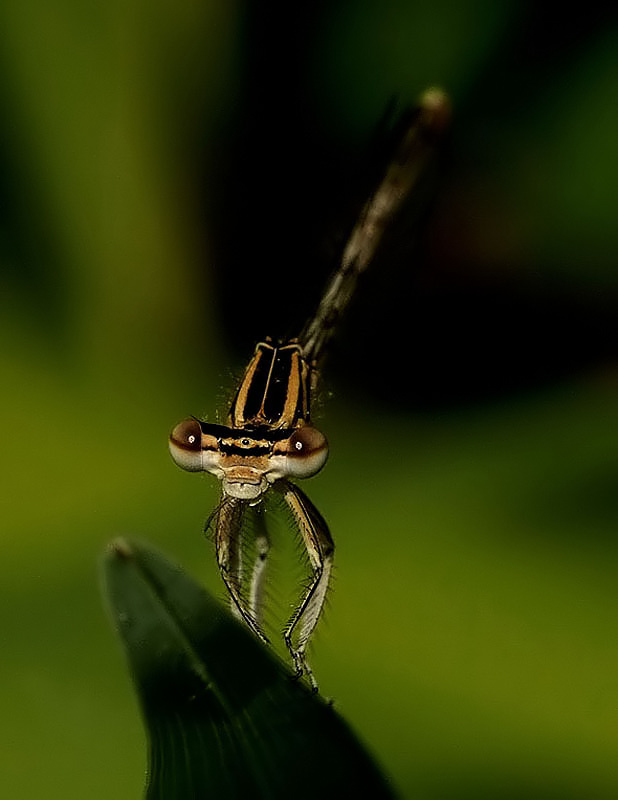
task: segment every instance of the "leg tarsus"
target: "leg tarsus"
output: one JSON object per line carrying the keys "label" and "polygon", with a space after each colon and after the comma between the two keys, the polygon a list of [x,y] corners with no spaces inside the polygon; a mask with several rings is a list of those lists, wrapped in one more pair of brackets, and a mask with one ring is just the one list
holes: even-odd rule
{"label": "leg tarsus", "polygon": [[285,634],[284,638],[294,664],[295,669],[294,680],[300,680],[304,675],[309,683],[312,693],[318,694],[318,685],[312,670],[308,664],[304,650],[295,649],[292,644],[290,635]]}

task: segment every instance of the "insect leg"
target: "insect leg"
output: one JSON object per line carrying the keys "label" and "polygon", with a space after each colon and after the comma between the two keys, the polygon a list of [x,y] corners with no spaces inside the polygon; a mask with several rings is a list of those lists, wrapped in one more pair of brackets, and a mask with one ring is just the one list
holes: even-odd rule
{"label": "insect leg", "polygon": [[315,507],[302,491],[295,486],[285,483],[280,489],[287,504],[293,515],[305,545],[313,573],[309,584],[295,612],[290,619],[284,631],[284,638],[295,665],[297,675],[306,674],[314,691],[317,691],[317,684],[306,659],[305,653],[308,642],[316,626],[323,608],[329,582],[333,559],[334,545],[326,523]]}
{"label": "insect leg", "polygon": [[262,618],[264,587],[264,576],[267,558],[270,547],[270,541],[265,521],[263,508],[255,511],[255,522],[256,526],[255,539],[255,543],[256,553],[251,578],[249,598],[249,607],[251,615],[260,626],[262,622]]}
{"label": "insect leg", "polygon": [[251,607],[251,601],[244,597],[241,588],[241,554],[244,516],[246,508],[245,503],[234,498],[226,498],[221,504],[217,512],[215,526],[215,545],[217,560],[222,579],[229,593],[232,611],[247,624],[252,631],[263,641],[268,642],[267,638],[261,630]]}

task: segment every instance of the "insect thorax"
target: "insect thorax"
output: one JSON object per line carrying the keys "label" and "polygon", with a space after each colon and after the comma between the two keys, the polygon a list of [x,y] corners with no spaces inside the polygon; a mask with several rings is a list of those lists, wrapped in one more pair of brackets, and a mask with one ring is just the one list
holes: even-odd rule
{"label": "insect thorax", "polygon": [[262,427],[292,429],[309,420],[310,408],[309,384],[311,369],[303,357],[300,346],[295,342],[278,345],[274,345],[267,341],[258,343],[254,355],[245,371],[240,385],[232,403],[229,415],[229,424],[234,428],[258,428]]}

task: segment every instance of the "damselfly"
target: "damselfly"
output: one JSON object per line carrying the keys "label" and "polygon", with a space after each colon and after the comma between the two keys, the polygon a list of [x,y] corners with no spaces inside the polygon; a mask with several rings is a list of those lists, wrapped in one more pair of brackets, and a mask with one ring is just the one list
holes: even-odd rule
{"label": "damselfly", "polygon": [[[326,347],[362,273],[370,263],[387,226],[414,185],[436,139],[448,120],[448,101],[440,89],[427,90],[410,119],[377,186],[366,203],[342,253],[340,262],[313,316],[294,340],[258,342],[233,400],[225,425],[189,418],[176,426],[170,436],[170,451],[175,462],[185,470],[210,472],[222,482],[222,499],[211,518],[218,566],[233,610],[261,640],[268,642],[262,621],[264,572],[270,544],[267,530],[262,525],[256,530],[245,523],[252,508],[262,503],[268,493],[277,493],[290,512],[308,556],[311,575],[282,634],[299,677],[304,673],[314,689],[318,688],[306,658],[306,648],[323,609],[332,569],[334,546],[326,521],[294,480],[314,476],[327,461],[328,445],[325,436],[311,424],[311,399],[315,392]],[[248,565],[242,555],[243,537],[254,536],[253,562]]]}

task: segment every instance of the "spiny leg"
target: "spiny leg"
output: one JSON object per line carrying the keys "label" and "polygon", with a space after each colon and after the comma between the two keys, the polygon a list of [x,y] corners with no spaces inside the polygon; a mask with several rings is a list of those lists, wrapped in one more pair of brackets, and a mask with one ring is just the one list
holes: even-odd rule
{"label": "spiny leg", "polygon": [[262,631],[251,607],[251,598],[248,603],[241,590],[242,578],[242,562],[241,558],[243,527],[246,505],[243,501],[232,498],[225,498],[220,505],[216,515],[215,532],[215,546],[217,559],[222,579],[229,593],[232,611],[247,624],[256,635],[264,641],[269,641]]}
{"label": "spiny leg", "polygon": [[332,568],[334,545],[326,523],[315,507],[303,492],[292,484],[284,483],[278,488],[293,515],[302,537],[313,573],[308,587],[284,631],[284,638],[295,665],[297,675],[306,674],[314,691],[317,691],[317,683],[307,662],[305,653],[308,642],[316,626],[323,608]]}
{"label": "spiny leg", "polygon": [[265,521],[263,508],[255,509],[255,522],[256,526],[255,537],[255,543],[256,553],[251,578],[249,597],[249,609],[252,616],[258,625],[262,625],[262,619],[264,588],[264,576],[267,558],[270,547],[270,541]]}

